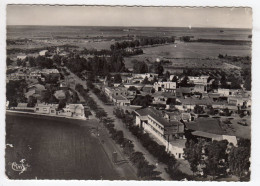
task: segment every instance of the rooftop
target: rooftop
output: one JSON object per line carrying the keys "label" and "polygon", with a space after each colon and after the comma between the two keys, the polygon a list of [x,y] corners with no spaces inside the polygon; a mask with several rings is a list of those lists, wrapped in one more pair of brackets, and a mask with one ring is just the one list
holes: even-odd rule
{"label": "rooftop", "polygon": [[222,135],[227,135],[228,133],[221,124],[220,120],[212,118],[198,118],[197,120],[190,122],[185,123],[186,127],[191,130],[196,131],[206,132],[208,133]]}
{"label": "rooftop", "polygon": [[113,95],[112,97],[117,100],[129,100],[127,98],[121,95]]}
{"label": "rooftop", "polygon": [[164,118],[163,113],[157,110],[153,107],[146,107],[148,108],[139,109],[135,111],[139,116],[147,116],[152,118],[161,124],[165,127],[169,127],[174,126],[183,125],[178,121],[170,121]]}
{"label": "rooftop", "polygon": [[188,97],[190,98],[184,98],[186,99],[182,98],[179,98],[180,102],[184,105],[212,105],[213,101],[213,99],[209,98],[201,98],[203,99]]}

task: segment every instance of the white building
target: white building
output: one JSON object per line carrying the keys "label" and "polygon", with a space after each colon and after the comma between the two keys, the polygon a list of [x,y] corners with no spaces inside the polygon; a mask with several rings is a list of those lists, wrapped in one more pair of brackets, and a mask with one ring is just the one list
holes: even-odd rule
{"label": "white building", "polygon": [[27,56],[25,55],[20,55],[16,57],[18,58],[16,59],[25,60]]}
{"label": "white building", "polygon": [[49,50],[43,50],[39,52],[40,57],[41,56],[45,56],[48,51]]}
{"label": "white building", "polygon": [[143,79],[148,78],[149,81],[151,81],[155,78],[158,78],[158,74],[154,73],[146,73],[142,74],[133,74],[133,78],[139,78]]}
{"label": "white building", "polygon": [[194,84],[198,84],[207,85],[207,81],[209,77],[210,76],[188,76],[189,81]]}
{"label": "white building", "polygon": [[176,82],[155,82],[153,87],[155,90],[156,91],[171,92],[175,93],[176,89]]}
{"label": "white building", "polygon": [[136,124],[144,129],[144,131],[150,133],[156,140],[158,142],[166,147],[166,151],[171,152],[175,157],[179,159],[183,159],[183,150],[185,147],[184,126],[181,122],[175,120],[165,119],[164,115],[159,111],[152,107],[147,108],[135,110],[136,116]]}

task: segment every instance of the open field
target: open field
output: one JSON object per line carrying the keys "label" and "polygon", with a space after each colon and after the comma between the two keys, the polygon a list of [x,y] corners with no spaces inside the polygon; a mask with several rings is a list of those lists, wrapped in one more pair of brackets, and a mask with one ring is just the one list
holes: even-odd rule
{"label": "open field", "polygon": [[39,40],[28,43],[21,45],[11,45],[7,46],[7,49],[12,49],[16,48],[21,49],[30,49],[47,47],[54,46],[71,45],[79,47],[79,49],[84,49],[82,48],[91,49],[95,49],[99,50],[106,49],[110,49],[110,45],[115,43],[113,42],[115,41],[96,41],[84,39],[69,39],[61,40],[63,39],[57,40],[53,40],[49,39],[51,40]]}
{"label": "open field", "polygon": [[[98,140],[91,132],[91,127],[87,125],[89,121],[66,119],[52,117],[7,113],[6,116],[6,144],[12,144],[14,147],[6,146],[6,174],[11,179],[78,179],[93,180],[106,179],[110,180],[119,179],[119,178],[111,162],[102,148]],[[21,159],[25,159],[25,163],[28,163],[30,166],[28,170],[19,175],[19,172],[12,171],[10,163],[15,162],[19,164]],[[93,126],[96,123],[89,123]]]}
{"label": "open field", "polygon": [[251,47],[246,45],[225,45],[209,43],[201,43],[197,42],[189,43],[177,42],[179,43],[160,46],[143,48],[144,54],[136,56],[125,58],[126,65],[128,68],[133,66],[132,65],[131,61],[134,59],[142,61],[147,61],[154,62],[158,58],[162,60],[169,60],[173,62],[174,67],[179,64],[182,66],[191,65],[192,68],[191,63],[197,63],[201,61],[206,67],[208,62],[212,63],[214,61],[213,66],[218,66],[223,63],[218,59],[218,54],[226,54],[230,56],[251,56]]}

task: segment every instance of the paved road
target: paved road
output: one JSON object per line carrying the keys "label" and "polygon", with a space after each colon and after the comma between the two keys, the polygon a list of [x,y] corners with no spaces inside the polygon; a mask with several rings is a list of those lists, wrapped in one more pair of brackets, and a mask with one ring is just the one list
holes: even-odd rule
{"label": "paved road", "polygon": [[[94,132],[96,136],[98,136],[100,143],[110,160],[112,161],[112,153],[116,151],[118,154],[118,161],[125,160],[126,160],[126,158],[122,152],[122,150],[110,137],[107,130],[99,123],[98,126],[98,131],[96,131]],[[124,164],[117,165],[116,168],[120,175],[122,179],[127,180],[138,180],[137,173],[137,171],[131,164],[127,163],[122,163]],[[71,88],[75,89],[75,85],[77,84],[81,84],[85,89],[87,88],[86,83],[86,81],[83,81],[68,69],[67,69],[70,73],[70,75],[69,76],[73,78],[75,80],[75,84]],[[84,102],[85,101],[83,97],[78,93],[80,100]],[[102,139],[105,142],[103,143],[102,144]]]}
{"label": "paved road", "polygon": [[[101,107],[107,112],[108,116],[114,119],[115,128],[123,131],[125,137],[132,141],[133,141],[135,151],[139,151],[142,152],[149,163],[155,165],[157,164],[157,166],[156,170],[162,173],[161,174],[160,176],[165,180],[171,180],[170,176],[165,172],[166,165],[161,163],[158,163],[157,159],[152,156],[141,144],[135,136],[131,134],[127,128],[125,128],[125,127],[121,120],[117,119],[114,115],[113,112],[114,106],[110,106],[103,104],[103,102],[99,100],[95,94],[90,91],[89,93],[91,97],[95,100],[97,104]],[[86,81],[83,81],[74,74],[70,72],[71,73],[70,76],[74,78],[76,83],[82,84],[85,87],[83,88],[87,88],[86,85]],[[68,71],[70,70],[68,69],[67,69]]]}
{"label": "paved road", "polygon": [[165,180],[170,180],[170,179],[169,175],[165,172],[166,165],[159,163],[158,163],[157,159],[152,156],[141,144],[135,136],[131,134],[127,128],[124,125],[121,120],[117,119],[114,115],[113,112],[114,106],[109,106],[102,103],[97,97],[97,96],[90,91],[90,96],[95,100],[97,104],[101,107],[107,112],[108,116],[114,119],[115,128],[123,131],[125,137],[130,140],[133,141],[135,151],[139,151],[144,153],[145,158],[147,159],[150,164],[156,165],[157,162],[158,164],[158,165],[156,169],[157,171],[161,172],[161,174],[160,176]]}

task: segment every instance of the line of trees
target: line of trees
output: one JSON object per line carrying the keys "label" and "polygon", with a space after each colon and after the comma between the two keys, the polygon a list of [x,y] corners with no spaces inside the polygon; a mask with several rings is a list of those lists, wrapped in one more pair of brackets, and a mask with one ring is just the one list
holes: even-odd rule
{"label": "line of trees", "polygon": [[178,170],[178,165],[177,161],[173,155],[168,152],[167,153],[164,145],[160,145],[151,138],[148,133],[144,133],[143,129],[138,126],[134,124],[134,116],[129,113],[125,113],[124,110],[123,110],[119,108],[115,108],[113,114],[118,118],[122,120],[122,121],[132,134],[137,137],[140,141],[144,148],[157,159],[159,163],[163,163],[168,166],[167,167],[166,171],[169,173],[170,177],[174,180],[181,180],[185,178],[187,179],[191,179],[190,176]]}
{"label": "line of trees", "polygon": [[141,46],[152,45],[159,44],[174,43],[175,41],[175,37],[173,36],[171,37],[146,37],[142,38],[139,40],[128,41],[116,42],[116,43],[111,45],[110,48],[112,50],[114,50],[125,49],[129,47],[132,48]]}
{"label": "line of trees", "polygon": [[160,172],[156,171],[155,170],[156,167],[154,165],[150,165],[146,159],[145,158],[142,152],[135,151],[134,148],[134,144],[128,139],[124,137],[123,131],[115,129],[112,118],[107,117],[107,114],[102,107],[101,109],[94,100],[88,95],[88,91],[84,89],[85,88],[81,85],[76,85],[76,90],[83,96],[86,101],[87,105],[95,112],[96,116],[104,125],[107,129],[112,139],[123,149],[123,153],[127,156],[132,163],[137,169],[137,176],[142,179],[145,180],[162,180],[161,176],[159,178]]}
{"label": "line of trees", "polygon": [[86,59],[77,55],[73,57],[68,58],[64,58],[63,61],[64,65],[74,73],[78,75],[80,73],[85,70],[86,71],[91,71],[93,74],[106,75],[110,72],[124,72],[125,70],[125,66],[123,56],[119,54],[114,54],[110,57],[101,57],[95,56],[91,58]]}

